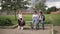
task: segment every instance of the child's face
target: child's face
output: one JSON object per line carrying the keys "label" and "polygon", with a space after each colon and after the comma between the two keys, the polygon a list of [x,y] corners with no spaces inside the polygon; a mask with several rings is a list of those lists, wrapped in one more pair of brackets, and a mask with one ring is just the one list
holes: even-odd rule
{"label": "child's face", "polygon": [[42,13],[38,13],[41,15],[42,15]]}
{"label": "child's face", "polygon": [[42,14],[40,13],[39,13],[40,15]]}
{"label": "child's face", "polygon": [[37,14],[37,12],[32,12],[35,14]]}

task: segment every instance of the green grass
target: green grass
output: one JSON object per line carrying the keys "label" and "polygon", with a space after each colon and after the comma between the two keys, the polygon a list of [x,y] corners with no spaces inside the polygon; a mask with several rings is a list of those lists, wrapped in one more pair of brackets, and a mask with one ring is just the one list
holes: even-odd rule
{"label": "green grass", "polygon": [[[48,24],[60,25],[60,15],[59,14],[55,15],[49,14],[45,14],[45,23]],[[17,24],[18,22],[16,18],[16,21],[14,15],[6,15],[8,16],[4,15],[6,16],[0,16],[0,19],[4,18],[8,18],[12,20],[13,24]],[[24,20],[27,21],[32,21],[32,14],[24,14],[23,17]],[[28,24],[30,24],[30,22],[25,22]],[[51,17],[51,18],[50,19],[50,17]]]}
{"label": "green grass", "polygon": [[13,24],[17,24],[17,18],[15,21],[15,17],[12,15],[2,15],[1,14],[0,19],[7,19],[7,18],[11,20]]}
{"label": "green grass", "polygon": [[31,21],[32,19],[32,15],[30,14],[25,14],[24,16],[23,14],[23,19],[26,21]]}
{"label": "green grass", "polygon": [[52,20],[51,21],[52,24],[56,26],[58,26],[56,25],[60,26],[60,14],[56,14],[58,15],[51,15]]}

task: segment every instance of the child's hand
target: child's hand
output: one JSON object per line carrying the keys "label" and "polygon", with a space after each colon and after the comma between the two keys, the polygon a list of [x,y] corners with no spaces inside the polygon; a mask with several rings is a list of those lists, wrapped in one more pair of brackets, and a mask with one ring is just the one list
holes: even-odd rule
{"label": "child's hand", "polygon": [[44,19],[40,19],[38,20],[42,20]]}
{"label": "child's hand", "polygon": [[23,22],[23,20],[20,21]]}

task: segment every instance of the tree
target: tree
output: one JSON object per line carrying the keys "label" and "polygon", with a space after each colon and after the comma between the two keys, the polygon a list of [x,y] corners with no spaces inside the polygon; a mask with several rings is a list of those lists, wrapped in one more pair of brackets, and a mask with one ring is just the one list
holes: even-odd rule
{"label": "tree", "polygon": [[46,6],[45,4],[44,4],[46,0],[42,0],[42,1],[35,5],[35,9],[38,10],[46,11],[46,8],[45,10]]}
{"label": "tree", "polygon": [[14,10],[15,12],[15,19],[16,17],[16,12],[18,9],[22,10],[23,9],[27,9],[29,7],[23,6],[29,3],[27,2],[29,1],[19,0],[2,0],[2,4],[1,7],[2,5],[2,10]]}
{"label": "tree", "polygon": [[55,6],[52,7],[47,9],[47,13],[54,12],[55,12],[59,9],[55,8],[57,7]]}

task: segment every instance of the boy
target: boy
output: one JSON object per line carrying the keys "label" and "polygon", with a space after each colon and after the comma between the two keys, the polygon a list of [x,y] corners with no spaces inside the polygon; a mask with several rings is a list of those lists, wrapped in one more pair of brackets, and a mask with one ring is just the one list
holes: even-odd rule
{"label": "boy", "polygon": [[42,11],[40,11],[39,14],[39,22],[43,23],[42,24],[43,29],[44,31],[44,26],[45,16],[44,16]]}

